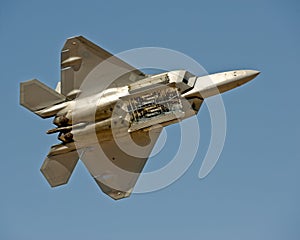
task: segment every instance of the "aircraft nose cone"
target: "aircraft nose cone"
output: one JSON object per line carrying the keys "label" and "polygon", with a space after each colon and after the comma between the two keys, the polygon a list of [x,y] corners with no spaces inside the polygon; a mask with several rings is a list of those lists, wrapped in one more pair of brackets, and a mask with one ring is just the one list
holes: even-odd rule
{"label": "aircraft nose cone", "polygon": [[237,86],[240,86],[252,80],[258,75],[260,74],[260,71],[254,70],[241,70],[237,71],[234,71],[234,73],[233,82],[237,83]]}
{"label": "aircraft nose cone", "polygon": [[252,77],[252,79],[259,75],[260,73],[260,71],[254,70],[247,70],[245,71],[246,73],[247,78],[248,77]]}
{"label": "aircraft nose cone", "polygon": [[241,85],[252,80],[261,73],[259,72],[261,71],[253,70],[244,70],[244,74],[243,74],[238,78],[240,78],[239,80],[239,84]]}

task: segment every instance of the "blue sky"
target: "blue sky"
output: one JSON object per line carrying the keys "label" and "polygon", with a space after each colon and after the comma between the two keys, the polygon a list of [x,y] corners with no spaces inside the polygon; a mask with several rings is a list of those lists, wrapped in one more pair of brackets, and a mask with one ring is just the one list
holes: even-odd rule
{"label": "blue sky", "polygon": [[[299,239],[300,205],[299,174],[300,166],[299,141],[300,127],[299,90],[300,44],[300,4],[297,0],[278,1],[264,0],[242,1],[135,1],[33,1],[2,1],[0,11],[0,57],[2,91],[1,96],[2,154],[0,172],[0,239],[116,239],[121,237],[127,239],[235,239],[287,239],[294,240]],[[203,180],[198,179],[198,172],[209,142],[210,122],[207,106],[203,106],[198,116],[201,130],[201,144],[195,160],[184,176],[167,188],[151,193],[134,195],[127,199],[116,202],[102,194],[82,164],[78,165],[68,185],[54,189],[50,188],[40,173],[39,169],[50,146],[58,141],[44,132],[51,126],[51,120],[42,120],[19,105],[19,83],[36,77],[51,87],[55,86],[60,77],[59,66],[60,51],[67,37],[82,34],[97,44],[114,53],[134,48],[151,46],[168,48],[183,52],[198,61],[209,73],[242,68],[261,70],[261,75],[251,83],[223,95],[227,117],[227,136],[223,152],[215,169]],[[168,128],[169,139],[161,161],[166,161],[177,145],[171,141],[178,136],[178,128],[174,126]],[[146,165],[146,170],[159,166],[158,158]]]}

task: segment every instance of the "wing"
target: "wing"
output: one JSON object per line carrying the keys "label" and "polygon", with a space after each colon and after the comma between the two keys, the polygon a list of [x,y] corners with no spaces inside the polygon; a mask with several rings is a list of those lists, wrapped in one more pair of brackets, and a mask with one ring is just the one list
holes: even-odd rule
{"label": "wing", "polygon": [[[81,155],[81,159],[103,192],[116,200],[128,197],[131,193],[136,183],[139,176],[142,171],[151,152],[160,134],[162,128],[156,128],[150,131],[137,131],[130,135],[133,141],[128,141],[127,137],[119,137],[117,143],[111,135],[110,140],[103,141],[98,137],[99,144],[91,146],[85,150],[84,154]],[[135,149],[138,145],[142,150],[143,154],[139,156],[132,156],[129,152],[133,151],[135,155],[139,155]],[[121,149],[118,144],[122,143],[126,144],[127,153]]]}
{"label": "wing", "polygon": [[[121,68],[130,71],[130,73],[118,80],[118,86],[123,86],[128,83],[132,83],[132,81],[138,80],[145,76],[143,73],[120,59],[114,56],[110,53],[81,36],[69,38],[66,42],[62,50],[61,55],[61,83],[60,90],[62,94],[66,96],[70,92],[75,89],[80,89],[81,84],[89,73],[99,64],[108,59],[113,65],[116,69]],[[110,69],[110,71],[114,71],[114,69]]]}

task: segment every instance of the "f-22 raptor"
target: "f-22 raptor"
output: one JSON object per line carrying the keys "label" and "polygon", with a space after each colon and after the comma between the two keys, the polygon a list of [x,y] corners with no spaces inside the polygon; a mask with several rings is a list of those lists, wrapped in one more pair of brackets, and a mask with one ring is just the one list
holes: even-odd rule
{"label": "f-22 raptor", "polygon": [[[20,83],[20,104],[42,118],[48,118],[53,117],[54,128],[48,130],[48,134],[58,133],[59,144],[52,146],[41,168],[42,173],[52,187],[62,185],[67,183],[79,159],[81,159],[103,192],[115,200],[128,197],[131,193],[161,132],[163,127],[176,123],[197,114],[205,98],[230,90],[246,83],[255,78],[260,72],[253,70],[239,70],[217,73],[198,77],[185,70],[178,70],[152,75],[147,75],[81,36],[68,38],[61,52],[61,80],[54,90],[35,79]],[[106,73],[93,78],[90,84],[84,84],[90,73],[100,64],[104,64],[102,68]],[[111,74],[118,78],[99,92],[95,86]]]}

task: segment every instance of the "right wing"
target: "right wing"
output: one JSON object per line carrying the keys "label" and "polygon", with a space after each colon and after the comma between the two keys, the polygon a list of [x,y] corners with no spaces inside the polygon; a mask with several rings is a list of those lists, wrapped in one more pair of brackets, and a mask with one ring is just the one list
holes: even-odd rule
{"label": "right wing", "polygon": [[121,69],[126,69],[126,71],[130,71],[130,74],[127,74],[117,81],[119,81],[118,86],[123,86],[132,82],[140,79],[145,76],[142,72],[136,69],[122,60],[114,56],[110,53],[81,36],[69,38],[66,42],[61,53],[61,79],[60,92],[65,96],[73,90],[79,89],[84,80],[87,76],[96,66],[104,61],[109,59],[109,63],[111,63],[109,71],[117,71]]}
{"label": "right wing", "polygon": [[126,144],[126,149],[133,150],[132,154],[137,154],[134,150],[134,146],[131,148],[130,144],[136,144],[143,147],[143,156],[132,156],[120,149],[112,135],[110,140],[102,141],[100,137],[98,137],[99,144],[94,145],[86,149],[84,153],[81,157],[81,159],[103,192],[116,200],[128,197],[131,193],[157,140],[160,134],[162,128],[156,128],[151,130],[151,132],[147,131],[137,131],[131,135],[134,139],[134,143],[125,138],[118,138],[118,142],[122,142]]}

